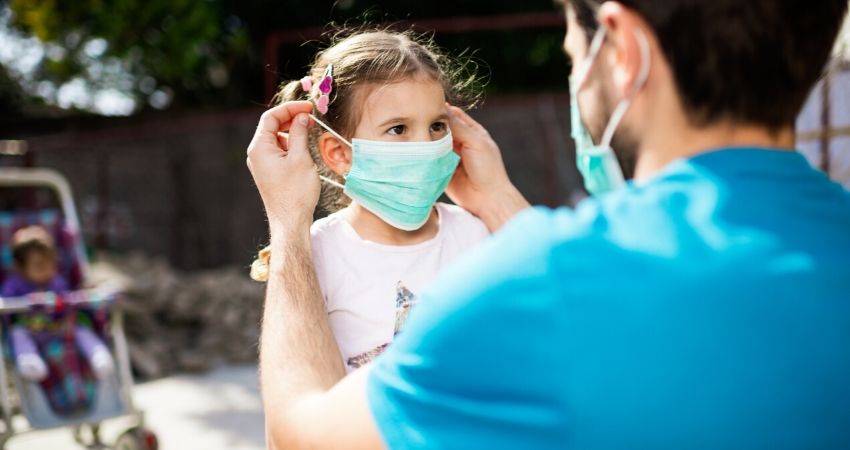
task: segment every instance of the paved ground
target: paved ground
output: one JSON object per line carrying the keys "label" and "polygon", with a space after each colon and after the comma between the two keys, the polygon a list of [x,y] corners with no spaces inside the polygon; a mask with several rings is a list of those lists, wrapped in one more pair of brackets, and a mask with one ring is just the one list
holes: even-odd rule
{"label": "paved ground", "polygon": [[[134,391],[134,400],[139,408],[146,411],[148,426],[158,434],[161,450],[192,450],[196,449],[213,450],[223,449],[244,450],[264,449],[264,434],[262,410],[255,367],[223,367],[204,375],[177,376],[137,385]],[[7,446],[8,450],[61,450],[82,448],[75,444],[69,431],[62,429],[23,435],[12,439]],[[104,427],[104,436],[110,443],[124,427],[121,423],[106,423]]]}

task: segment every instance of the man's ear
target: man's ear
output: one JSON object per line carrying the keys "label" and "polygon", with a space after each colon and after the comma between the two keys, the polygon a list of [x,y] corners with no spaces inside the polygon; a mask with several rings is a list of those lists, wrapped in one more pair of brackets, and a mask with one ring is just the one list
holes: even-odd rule
{"label": "man's ear", "polygon": [[341,176],[347,174],[351,166],[351,157],[352,153],[350,148],[330,133],[323,133],[318,140],[318,150],[324,164],[335,173]]}
{"label": "man's ear", "polygon": [[643,64],[649,64],[651,61],[643,61],[644,57],[639,39],[646,39],[646,31],[643,29],[649,27],[635,12],[617,3],[609,2],[600,7],[599,16],[600,22],[608,29],[607,38],[609,45],[607,51],[603,48],[603,53],[608,59],[608,66],[613,68],[612,73],[614,87],[622,97],[629,95],[639,81]]}

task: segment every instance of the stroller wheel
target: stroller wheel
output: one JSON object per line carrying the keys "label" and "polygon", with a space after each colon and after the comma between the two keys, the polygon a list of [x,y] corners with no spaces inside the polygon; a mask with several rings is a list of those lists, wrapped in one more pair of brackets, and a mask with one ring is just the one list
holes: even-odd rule
{"label": "stroller wheel", "polygon": [[117,450],[158,450],[158,441],[155,434],[151,430],[139,427],[135,427],[128,430],[121,434],[116,441],[115,448]]}

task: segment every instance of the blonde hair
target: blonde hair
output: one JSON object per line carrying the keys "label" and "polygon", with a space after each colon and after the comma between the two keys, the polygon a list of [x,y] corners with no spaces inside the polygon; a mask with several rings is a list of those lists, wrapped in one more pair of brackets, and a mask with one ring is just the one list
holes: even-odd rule
{"label": "blonde hair", "polygon": [[[338,34],[333,45],[318,53],[307,74],[316,82],[320,80],[329,64],[333,64],[333,90],[331,94],[329,108],[322,120],[349,140],[359,122],[358,108],[369,88],[422,76],[429,77],[442,85],[448,103],[464,108],[472,108],[478,104],[481,96],[481,79],[476,75],[477,65],[472,59],[451,59],[440,52],[430,38],[410,32],[383,30],[363,30]],[[323,184],[318,207],[324,213],[336,212],[348,205],[349,201],[339,188]],[[339,183],[343,182],[342,178],[325,165],[319,153],[317,144],[319,136],[324,132],[315,126],[310,132],[309,149],[321,175]],[[278,103],[308,98],[309,92],[304,91],[300,80],[294,80],[283,84],[274,101]],[[271,248],[267,247],[259,252],[251,267],[251,277],[257,281],[268,281]]]}

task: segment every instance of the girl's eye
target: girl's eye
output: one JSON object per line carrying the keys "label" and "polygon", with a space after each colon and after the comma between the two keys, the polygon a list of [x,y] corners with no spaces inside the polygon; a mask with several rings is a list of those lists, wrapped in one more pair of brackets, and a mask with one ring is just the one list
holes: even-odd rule
{"label": "girl's eye", "polygon": [[431,131],[437,133],[445,132],[447,129],[447,124],[444,122],[437,122],[431,125]]}
{"label": "girl's eye", "polygon": [[388,134],[393,135],[402,135],[406,129],[406,125],[398,125],[391,128],[387,131]]}

